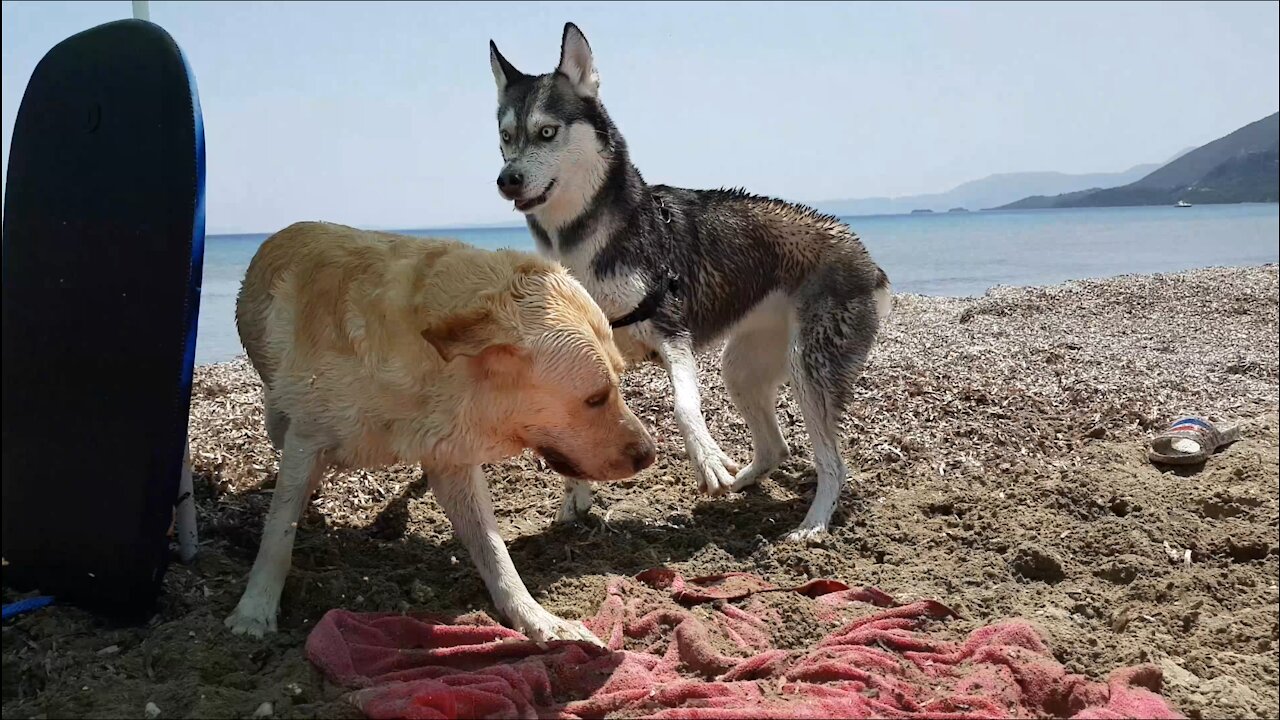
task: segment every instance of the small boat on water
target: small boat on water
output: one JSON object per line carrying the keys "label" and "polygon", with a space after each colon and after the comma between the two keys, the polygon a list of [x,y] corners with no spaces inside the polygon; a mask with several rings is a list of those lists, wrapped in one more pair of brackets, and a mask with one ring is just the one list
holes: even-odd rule
{"label": "small boat on water", "polygon": [[1184,200],[1179,200],[1175,205],[1175,207],[1182,208],[1188,208],[1193,206]]}

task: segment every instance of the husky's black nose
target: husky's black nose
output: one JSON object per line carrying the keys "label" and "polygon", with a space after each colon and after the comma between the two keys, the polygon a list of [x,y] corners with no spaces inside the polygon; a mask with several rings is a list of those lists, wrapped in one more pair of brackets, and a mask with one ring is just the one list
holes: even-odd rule
{"label": "husky's black nose", "polygon": [[510,198],[513,197],[519,193],[523,185],[524,178],[522,174],[514,171],[506,170],[499,175],[497,182],[498,187],[501,193]]}

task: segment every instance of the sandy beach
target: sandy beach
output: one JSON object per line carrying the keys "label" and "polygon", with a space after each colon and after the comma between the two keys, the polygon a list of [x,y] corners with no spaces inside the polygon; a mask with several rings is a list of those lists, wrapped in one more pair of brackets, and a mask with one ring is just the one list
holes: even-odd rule
{"label": "sandy beach", "polygon": [[[1044,288],[997,289],[976,300],[897,296],[895,313],[862,379],[845,431],[844,453],[851,472],[830,537],[813,547],[781,542],[809,506],[814,480],[798,410],[785,390],[779,412],[794,458],[757,488],[716,500],[697,495],[672,416],[666,376],[658,367],[640,366],[625,376],[625,397],[660,440],[659,463],[631,482],[599,487],[592,516],[581,527],[554,526],[562,483],[529,455],[488,468],[502,532],[527,585],[549,610],[575,619],[595,612],[608,578],[665,564],[687,575],[747,570],[782,585],[824,576],[879,588],[901,601],[936,598],[964,616],[950,623],[957,638],[976,626],[1018,616],[1033,621],[1069,670],[1102,679],[1117,666],[1151,662],[1164,669],[1164,695],[1190,718],[1273,717],[1277,706],[1278,346],[1278,268],[1271,266],[1075,282]],[[355,717],[306,661],[301,652],[308,630],[327,609],[494,612],[480,579],[413,467],[331,475],[303,518],[277,634],[262,641],[232,636],[223,626],[254,557],[277,463],[262,426],[259,380],[244,359],[196,369],[191,434],[202,548],[196,564],[170,567],[158,615],[145,628],[112,628],[71,607],[55,607],[24,615],[3,628],[3,713],[5,717],[137,717],[153,702],[163,717],[250,717],[267,701],[275,717]],[[1244,424],[1244,438],[1192,471],[1162,471],[1145,460],[1145,440],[1184,413]],[[748,460],[749,434],[722,387],[715,353],[702,358],[703,404],[712,433],[738,460]],[[780,628],[779,646],[808,642],[809,630]]]}

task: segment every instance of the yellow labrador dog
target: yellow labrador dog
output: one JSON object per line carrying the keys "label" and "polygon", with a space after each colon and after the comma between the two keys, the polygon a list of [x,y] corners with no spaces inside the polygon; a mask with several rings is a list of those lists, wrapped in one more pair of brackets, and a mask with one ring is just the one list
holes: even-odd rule
{"label": "yellow labrador dog", "polygon": [[278,478],[258,553],[243,596],[225,624],[235,632],[259,636],[275,630],[280,595],[290,565],[295,532],[306,503],[328,467],[369,467],[420,462],[433,492],[476,565],[498,610],[520,631],[537,641],[560,639],[598,641],[582,624],[554,617],[534,600],[521,580],[499,535],[482,466],[533,449],[564,476],[597,481],[625,479],[654,463],[656,444],[618,393],[617,384],[623,365],[605,316],[581,285],[557,264],[517,251],[485,251],[454,241],[424,239],[311,222],[291,225],[265,241],[251,262],[236,305],[239,335],[263,384],[267,431],[281,453]]}

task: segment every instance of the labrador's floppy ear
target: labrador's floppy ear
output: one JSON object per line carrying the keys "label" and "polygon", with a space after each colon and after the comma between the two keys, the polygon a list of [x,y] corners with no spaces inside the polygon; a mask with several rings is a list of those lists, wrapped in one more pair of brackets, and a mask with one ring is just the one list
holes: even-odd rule
{"label": "labrador's floppy ear", "polygon": [[450,362],[458,356],[477,356],[487,347],[495,343],[495,335],[498,328],[491,311],[485,307],[456,313],[435,322],[421,331],[422,337],[432,345],[445,362]]}
{"label": "labrador's floppy ear", "polygon": [[447,364],[459,357],[470,358],[475,367],[488,373],[515,369],[522,364],[526,356],[524,350],[500,337],[501,327],[488,307],[458,312],[432,324],[421,331],[421,335],[436,351]]}

